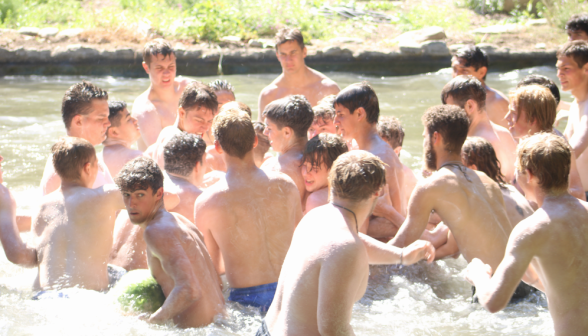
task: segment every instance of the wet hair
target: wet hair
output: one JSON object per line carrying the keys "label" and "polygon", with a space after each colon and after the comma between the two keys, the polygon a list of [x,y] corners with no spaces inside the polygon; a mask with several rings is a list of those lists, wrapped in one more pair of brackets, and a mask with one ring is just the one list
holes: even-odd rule
{"label": "wet hair", "polygon": [[216,79],[208,84],[209,87],[216,93],[216,92],[225,91],[230,92],[234,94],[234,89],[232,85],[226,80]]}
{"label": "wet hair", "polygon": [[366,113],[367,123],[374,124],[378,122],[380,110],[378,98],[375,92],[368,82],[362,81],[364,82],[352,84],[338,93],[332,105],[340,105],[349,110],[350,114],[353,114],[359,107],[364,108]]}
{"label": "wet hair", "polygon": [[185,177],[189,176],[198,162],[203,163],[203,159],[206,149],[206,142],[199,136],[185,132],[181,132],[181,133],[174,135],[164,147],[164,168],[167,172],[180,175]]}
{"label": "wet hair", "polygon": [[565,30],[574,31],[584,31],[587,35],[588,33],[588,15],[584,13],[582,14],[578,14],[572,15],[565,25]]}
{"label": "wet hair", "polygon": [[258,143],[257,145],[253,150],[255,155],[263,157],[269,150],[270,146],[270,142],[268,136],[264,135],[265,128],[265,124],[261,122],[257,121],[254,121],[253,124],[254,129],[258,139]]}
{"label": "wet hair", "polygon": [[390,144],[393,149],[399,147],[403,146],[403,141],[405,134],[404,130],[399,119],[392,116],[380,118],[377,128],[378,133],[380,137]]}
{"label": "wet hair", "polygon": [[73,180],[81,177],[81,171],[85,164],[97,160],[95,150],[91,143],[84,139],[75,137],[64,137],[52,146],[52,162],[55,170],[62,180]]}
{"label": "wet hair", "polygon": [[66,91],[62,101],[62,118],[67,130],[70,128],[73,118],[77,115],[87,115],[91,112],[89,110],[93,99],[104,100],[108,100],[108,95],[107,91],[103,90],[91,83],[84,80],[83,82],[74,84]]}
{"label": "wet hair", "polygon": [[562,56],[571,57],[575,61],[579,68],[582,68],[588,61],[588,42],[580,40],[572,41],[567,42],[560,47],[556,55],[559,60]]}
{"label": "wet hair", "polygon": [[278,126],[280,130],[284,127],[290,127],[294,132],[297,137],[302,138],[307,136],[307,132],[311,125],[314,119],[314,114],[311,106],[307,99],[302,95],[289,95],[289,96],[276,100],[267,105],[262,116],[268,118]]}
{"label": "wet hair", "polygon": [[560,96],[560,92],[555,82],[549,78],[545,76],[533,74],[525,77],[517,84],[516,89],[524,86],[536,84],[548,88],[553,95],[555,99],[558,105],[561,99]]}
{"label": "wet hair", "polygon": [[458,106],[450,105],[439,105],[428,108],[422,118],[422,121],[429,134],[429,138],[433,136],[434,132],[438,132],[442,136],[445,150],[451,152],[460,153],[462,146],[466,139],[470,122],[464,110]]}
{"label": "wet hair", "polygon": [[300,30],[296,28],[282,28],[276,33],[275,40],[275,47],[277,52],[279,46],[284,43],[291,41],[296,41],[302,50],[305,46],[303,36]]}
{"label": "wet hair", "polygon": [[161,170],[154,160],[150,158],[140,156],[130,161],[124,165],[115,179],[115,182],[121,191],[122,192],[134,192],[138,190],[147,190],[151,188],[153,195],[161,188],[163,187],[163,175]]}
{"label": "wet hair", "polygon": [[462,75],[454,78],[443,87],[441,94],[441,100],[443,104],[447,104],[448,97],[451,96],[454,101],[459,107],[464,108],[467,101],[471,99],[477,103],[479,109],[481,110],[485,108],[486,96],[486,91],[482,83],[476,78],[470,75]]}
{"label": "wet hair", "polygon": [[559,136],[552,133],[541,132],[521,140],[517,148],[517,164],[516,168],[519,173],[525,173],[526,169],[538,178],[540,187],[547,192],[551,191],[568,190],[568,180],[571,163],[571,149],[566,140]]}
{"label": "wet hair", "polygon": [[510,94],[510,100],[515,106],[517,110],[519,118],[521,118],[521,112],[524,110],[527,119],[530,123],[537,121],[539,128],[543,131],[551,131],[557,115],[557,103],[555,98],[547,88],[539,85],[531,85],[520,87]]}
{"label": "wet hair", "polygon": [[318,122],[318,120],[322,120],[326,121],[333,120],[335,116],[335,110],[333,106],[332,105],[324,104],[318,104],[312,108],[314,115],[313,123],[314,122]]}
{"label": "wet hair", "polygon": [[161,38],[159,38],[149,42],[144,46],[143,53],[143,61],[149,66],[153,57],[156,57],[157,55],[161,55],[165,58],[172,55],[176,56],[175,51],[172,46],[170,42]]}
{"label": "wet hair", "polygon": [[486,175],[499,184],[499,186],[504,187],[506,183],[505,178],[501,172],[501,166],[493,147],[486,139],[479,137],[468,137],[462,147],[462,155],[461,153],[462,162],[467,166],[476,165],[478,171],[484,172]]}
{"label": "wet hair", "polygon": [[212,129],[215,140],[219,141],[222,150],[231,156],[243,159],[253,148],[255,140],[255,131],[250,117],[245,112],[238,110],[228,110],[218,114],[214,119]]}
{"label": "wet hair", "polygon": [[321,105],[325,104],[329,106],[333,107],[336,96],[337,95],[332,94],[324,97],[317,102],[317,105]]}
{"label": "wet hair", "polygon": [[249,106],[244,103],[237,101],[232,101],[225,104],[221,107],[220,112],[221,112],[232,109],[238,109],[246,113],[250,116],[251,119],[252,115],[252,112]]}
{"label": "wet hair", "polygon": [[360,150],[354,150],[340,155],[335,161],[329,173],[328,179],[331,195],[345,199],[356,201],[362,201],[369,198],[383,186],[386,184],[386,173],[384,164],[380,158],[366,151]]}
{"label": "wet hair", "polygon": [[208,86],[202,83],[197,81],[193,81],[188,84],[184,90],[182,94],[178,105],[187,111],[194,109],[205,108],[213,111],[213,116],[218,110],[218,103],[216,95],[212,89]]}
{"label": "wet hair", "polygon": [[[455,53],[454,57],[463,59],[466,61],[464,65],[466,67],[473,67],[476,71],[485,66],[488,70],[488,63],[489,65],[488,57],[485,51],[476,46],[472,45],[468,45],[461,48]],[[483,78],[485,80],[486,78],[486,74]]]}
{"label": "wet hair", "polygon": [[116,127],[120,126],[121,122],[122,116],[119,112],[120,112],[127,108],[127,104],[123,101],[110,101],[108,105],[109,107],[109,117],[108,117],[111,124],[110,127]]}
{"label": "wet hair", "polygon": [[339,135],[324,133],[322,133],[317,135],[307,142],[303,155],[302,162],[303,164],[307,162],[313,167],[319,167],[319,169],[323,163],[328,169],[331,169],[333,162],[342,154],[348,151],[348,147],[345,141]]}

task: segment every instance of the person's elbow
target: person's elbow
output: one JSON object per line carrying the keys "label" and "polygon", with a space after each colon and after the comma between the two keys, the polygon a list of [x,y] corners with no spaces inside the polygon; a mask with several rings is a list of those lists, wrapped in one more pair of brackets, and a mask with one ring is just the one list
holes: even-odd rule
{"label": "person's elbow", "polygon": [[32,251],[28,251],[25,247],[20,249],[13,249],[5,250],[6,256],[9,261],[14,264],[25,267],[33,267],[37,265],[36,259],[36,255]]}
{"label": "person's elbow", "polygon": [[496,313],[504,309],[508,303],[510,298],[505,299],[501,297],[494,295],[478,295],[478,300],[481,305],[487,310],[491,313]]}
{"label": "person's elbow", "polygon": [[187,303],[191,304],[197,301],[202,297],[202,293],[200,289],[192,285],[188,284],[183,286],[182,286],[179,292],[186,301]]}

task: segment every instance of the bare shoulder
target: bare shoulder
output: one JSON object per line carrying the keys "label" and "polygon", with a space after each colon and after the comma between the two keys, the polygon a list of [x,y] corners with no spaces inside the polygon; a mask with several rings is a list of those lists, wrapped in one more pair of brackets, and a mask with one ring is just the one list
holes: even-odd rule
{"label": "bare shoulder", "polygon": [[147,242],[152,241],[150,242],[157,241],[164,237],[174,236],[173,231],[179,220],[175,217],[175,213],[173,214],[166,211],[161,212],[163,213],[158,214],[156,218],[148,225],[145,228],[144,234]]}
{"label": "bare shoulder", "polygon": [[132,109],[132,115],[135,117],[141,117],[151,112],[156,112],[156,108],[148,98],[149,94],[149,89],[148,89],[137,97],[134,101]]}
{"label": "bare shoulder", "polygon": [[197,198],[195,204],[195,211],[199,211],[208,209],[213,206],[218,202],[222,202],[224,199],[228,189],[227,181],[225,175],[215,183],[209,187],[203,190],[201,194]]}
{"label": "bare shoulder", "polygon": [[1,184],[0,185],[0,210],[7,210],[13,208],[16,204],[15,200],[13,196],[8,188]]}
{"label": "bare shoulder", "polygon": [[181,77],[183,76],[179,76],[175,78],[175,82],[179,85],[179,91],[182,92],[184,92],[183,91],[187,85],[193,81],[192,79]]}
{"label": "bare shoulder", "polygon": [[324,205],[328,203],[328,192],[327,188],[324,188],[313,192],[307,197],[306,206],[306,210],[309,211],[316,208]]}
{"label": "bare shoulder", "polygon": [[316,79],[316,81],[320,83],[321,87],[328,90],[328,94],[334,94],[339,93],[340,89],[337,83],[328,77],[324,74],[316,70],[309,68],[308,68]]}
{"label": "bare shoulder", "polygon": [[553,223],[548,213],[543,210],[540,208],[528,217],[520,221],[513,229],[511,233],[511,239],[519,240],[527,238],[531,236],[537,237],[542,237],[546,238],[551,235],[550,232],[553,226],[549,224]]}
{"label": "bare shoulder", "polygon": [[277,78],[264,88],[262,90],[259,96],[263,99],[269,99],[274,98],[276,94],[281,82],[283,78],[283,75],[279,75]]}
{"label": "bare shoulder", "polygon": [[267,172],[268,171],[265,172],[268,178],[270,184],[274,184],[279,186],[280,187],[289,188],[293,188],[298,194],[298,190],[296,185],[292,178],[286,174],[281,172],[275,171],[271,171]]}
{"label": "bare shoulder", "polygon": [[487,93],[494,101],[494,103],[500,103],[508,105],[508,99],[505,94],[498,90],[490,87],[487,87]]}

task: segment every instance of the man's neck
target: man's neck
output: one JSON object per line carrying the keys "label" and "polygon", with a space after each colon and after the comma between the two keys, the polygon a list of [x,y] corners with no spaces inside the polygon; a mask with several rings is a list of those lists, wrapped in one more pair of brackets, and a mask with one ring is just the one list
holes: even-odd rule
{"label": "man's neck", "polygon": [[90,188],[93,186],[89,185],[82,180],[78,179],[72,180],[66,180],[62,179],[61,184],[61,189],[64,190],[75,188],[77,187]]}
{"label": "man's neck", "polygon": [[350,200],[337,197],[332,194],[331,195],[330,203],[334,205],[336,209],[341,210],[342,214],[348,219],[347,224],[349,228],[352,232],[358,233],[357,230],[366,220],[370,214],[372,204],[368,200],[360,202]]}
{"label": "man's neck", "polygon": [[227,166],[226,176],[230,176],[234,174],[238,175],[238,174],[257,171],[259,168],[255,164],[253,157],[253,151],[250,151],[241,159],[237,157],[228,155],[227,153],[223,153],[223,157]]}
{"label": "man's neck", "polygon": [[148,96],[149,100],[153,101],[155,100],[166,101],[173,100],[175,95],[176,87],[175,78],[173,81],[173,85],[164,88],[151,84],[149,88],[149,92]]}
{"label": "man's neck", "polygon": [[289,73],[283,72],[283,81],[286,87],[301,87],[306,86],[306,84],[308,77],[309,70],[307,66],[304,64],[299,71],[291,73]]}
{"label": "man's neck", "polygon": [[481,128],[491,126],[489,118],[485,110],[481,110],[483,111],[475,111],[471,114],[470,119],[470,125],[468,131],[468,136],[472,136],[474,134]]}
{"label": "man's neck", "polygon": [[582,83],[582,84],[575,88],[570,90],[570,91],[572,95],[577,101],[579,103],[586,101],[588,98],[588,79]]}
{"label": "man's neck", "polygon": [[126,141],[122,139],[112,138],[107,138],[103,143],[104,147],[119,146],[123,146],[128,149],[130,149],[131,145],[131,143]]}
{"label": "man's neck", "polygon": [[165,208],[163,200],[163,196],[160,201],[154,206],[153,210],[143,223],[136,223],[136,224],[141,226],[144,228],[153,222],[155,218],[162,215],[163,214],[168,212]]}
{"label": "man's neck", "polygon": [[571,196],[566,189],[558,191],[553,191],[547,192],[538,186],[536,186],[532,192],[534,196],[536,202],[539,207],[542,207],[546,203],[554,202],[562,198],[567,196],[571,197],[575,200],[575,197]]}
{"label": "man's neck", "polygon": [[353,137],[356,141],[359,149],[364,150],[369,150],[372,146],[372,145],[377,139],[379,137],[377,133],[376,124],[372,124],[364,123],[366,124],[361,124],[357,126],[356,131]]}
{"label": "man's neck", "polygon": [[300,137],[302,138],[297,138],[290,143],[286,145],[280,150],[280,154],[282,155],[286,155],[292,153],[302,153],[304,150],[308,141],[306,137]]}
{"label": "man's neck", "polygon": [[193,173],[188,176],[182,176],[178,174],[167,172],[167,173],[172,181],[173,182],[177,184],[184,182],[186,182],[192,184],[193,186],[197,186],[197,182]]}
{"label": "man's neck", "polygon": [[437,170],[441,169],[444,165],[452,163],[456,163],[460,164],[462,163],[461,158],[461,154],[460,152],[456,153],[452,152],[442,151],[443,152],[438,152],[436,153],[437,157],[436,166],[437,164]]}

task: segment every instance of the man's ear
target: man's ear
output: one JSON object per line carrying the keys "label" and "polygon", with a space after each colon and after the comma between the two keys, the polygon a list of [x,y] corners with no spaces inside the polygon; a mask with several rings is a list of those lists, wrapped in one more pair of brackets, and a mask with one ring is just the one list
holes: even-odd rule
{"label": "man's ear", "polygon": [[354,111],[352,115],[356,115],[357,121],[359,121],[365,119],[367,117],[365,109],[363,107],[359,107]]}
{"label": "man's ear", "polygon": [[488,68],[486,67],[480,67],[477,71],[477,72],[480,77],[480,78],[484,78],[484,75],[485,77],[488,71]]}
{"label": "man's ear", "polygon": [[258,145],[258,137],[256,133],[255,136],[254,141],[253,148],[256,148]]}
{"label": "man's ear", "polygon": [[214,143],[215,149],[219,154],[223,154],[223,151],[219,141],[217,140],[215,140]]}
{"label": "man's ear", "polygon": [[402,148],[401,146],[397,146],[397,147],[393,149],[397,156],[399,156]]}
{"label": "man's ear", "polygon": [[83,172],[87,175],[89,175],[91,170],[92,163],[90,162],[86,162],[83,167]]}
{"label": "man's ear", "polygon": [[441,144],[443,140],[442,136],[439,132],[435,131],[433,134],[432,139],[433,145],[439,145]]}
{"label": "man's ear", "polygon": [[158,200],[162,199],[163,195],[163,187],[160,187],[156,193],[156,199]]}
{"label": "man's ear", "polygon": [[142,62],[142,65],[145,71],[148,75],[150,74],[149,69],[149,67],[146,62]]}
{"label": "man's ear", "polygon": [[477,164],[472,164],[472,165],[467,168],[469,168],[473,170],[478,170],[477,166],[475,165]]}
{"label": "man's ear", "polygon": [[118,137],[120,134],[117,127],[112,127],[112,126],[107,129],[107,137]]}
{"label": "man's ear", "polygon": [[302,54],[304,59],[307,55],[307,50],[306,46],[302,49]]}
{"label": "man's ear", "polygon": [[472,113],[473,111],[478,109],[478,104],[472,99],[468,99],[465,104],[464,107],[464,108],[468,114]]}
{"label": "man's ear", "polygon": [[284,126],[282,129],[283,134],[286,139],[288,139],[292,137],[294,133],[293,129],[287,126]]}
{"label": "man's ear", "polygon": [[184,108],[180,106],[178,109],[178,114],[180,119],[184,119],[186,115],[186,112]]}
{"label": "man's ear", "polygon": [[82,125],[82,115],[80,114],[78,114],[73,117],[71,122],[70,127],[74,126],[75,127],[81,127]]}

